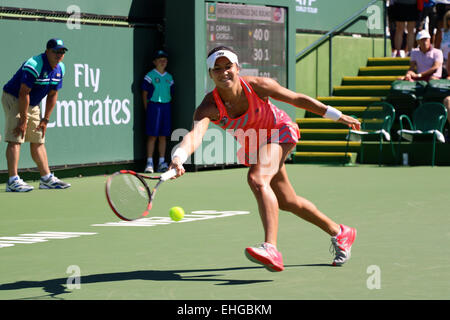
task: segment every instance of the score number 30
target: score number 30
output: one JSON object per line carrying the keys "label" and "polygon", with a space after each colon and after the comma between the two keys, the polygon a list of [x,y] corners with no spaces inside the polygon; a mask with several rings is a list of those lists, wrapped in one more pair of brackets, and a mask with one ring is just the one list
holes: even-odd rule
{"label": "score number 30", "polygon": [[253,51],[253,60],[256,61],[268,61],[270,60],[269,49],[254,48]]}

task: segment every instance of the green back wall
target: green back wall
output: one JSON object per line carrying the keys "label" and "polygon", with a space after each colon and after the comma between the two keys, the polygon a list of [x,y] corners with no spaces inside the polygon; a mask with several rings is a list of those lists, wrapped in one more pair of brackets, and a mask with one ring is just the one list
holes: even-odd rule
{"label": "green back wall", "polygon": [[[159,36],[157,30],[142,28],[130,28],[82,25],[79,30],[68,29],[64,23],[52,23],[37,21],[0,20],[0,37],[3,43],[8,43],[8,49],[0,52],[1,67],[0,82],[2,86],[10,79],[24,61],[30,57],[44,52],[47,40],[52,37],[62,38],[69,49],[63,61],[66,67],[66,72],[56,107],[52,113],[46,137],[46,144],[51,166],[130,160],[144,157],[143,123],[143,110],[140,95],[140,84],[145,74],[152,66],[151,57],[159,42]],[[19,166],[21,168],[36,167],[28,152],[28,144],[25,143]],[[4,115],[3,110],[0,114],[1,135],[4,135]],[[0,170],[6,170],[6,162],[3,155],[0,159]],[[98,79],[98,88],[94,88],[91,78]],[[4,154],[6,144],[2,142],[0,154]]]}

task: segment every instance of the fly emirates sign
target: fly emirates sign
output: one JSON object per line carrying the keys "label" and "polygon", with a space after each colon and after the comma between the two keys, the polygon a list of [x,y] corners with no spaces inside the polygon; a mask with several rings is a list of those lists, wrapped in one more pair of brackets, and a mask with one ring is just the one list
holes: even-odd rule
{"label": "fly emirates sign", "polygon": [[[96,126],[104,126],[128,124],[131,120],[130,103],[130,99],[121,99],[108,95],[100,97],[98,93],[101,83],[101,68],[90,67],[88,64],[73,64],[74,76],[74,85],[79,91],[75,100],[64,100],[58,99],[55,108],[52,113],[51,120],[48,124],[48,128],[55,127],[73,127]],[[46,102],[46,97],[41,104],[42,115],[44,115]],[[84,97],[89,95],[89,98]]]}

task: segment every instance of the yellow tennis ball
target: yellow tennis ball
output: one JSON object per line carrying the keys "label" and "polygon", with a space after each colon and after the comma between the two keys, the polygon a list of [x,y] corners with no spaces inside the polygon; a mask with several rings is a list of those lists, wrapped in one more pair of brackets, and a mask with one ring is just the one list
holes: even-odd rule
{"label": "yellow tennis ball", "polygon": [[183,219],[185,212],[184,214],[184,209],[180,207],[176,206],[177,207],[172,207],[169,212],[169,214],[172,220],[177,221],[181,221],[179,220]]}

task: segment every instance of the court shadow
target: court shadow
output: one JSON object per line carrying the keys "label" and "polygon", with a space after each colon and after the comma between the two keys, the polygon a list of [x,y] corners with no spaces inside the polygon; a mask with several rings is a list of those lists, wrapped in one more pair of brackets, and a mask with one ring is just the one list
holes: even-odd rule
{"label": "court shadow", "polygon": [[326,264],[320,263],[322,264],[309,264],[293,265],[285,265],[285,268],[298,267],[330,267],[334,268],[336,267],[331,264]]}
{"label": "court shadow", "polygon": [[[80,285],[86,284],[134,280],[157,281],[178,281],[217,282],[216,285],[245,285],[257,283],[270,282],[274,280],[252,280],[226,279],[218,278],[224,275],[216,272],[225,271],[255,269],[259,269],[262,267],[237,267],[233,268],[211,269],[181,270],[168,270],[164,271],[154,270],[141,270],[137,271],[121,272],[98,274],[89,275],[80,277]],[[36,288],[41,288],[48,294],[44,296],[39,296],[40,298],[45,297],[58,299],[58,295],[70,293],[73,291],[67,288],[68,277],[38,281],[19,281],[0,285],[0,291],[7,290],[14,290]],[[192,275],[188,273],[201,273],[203,272],[208,274]]]}

